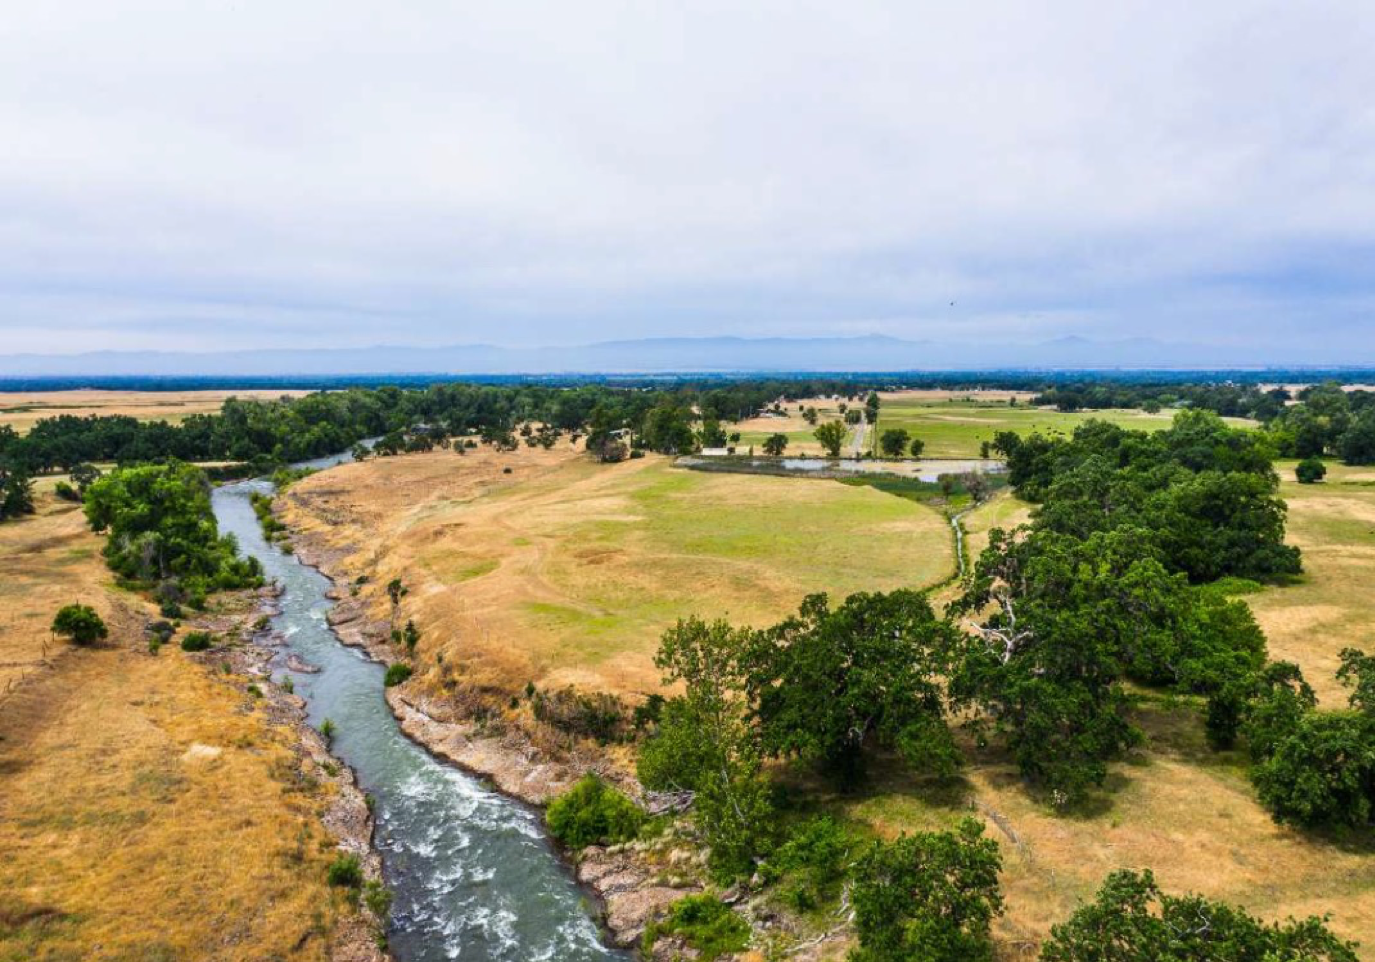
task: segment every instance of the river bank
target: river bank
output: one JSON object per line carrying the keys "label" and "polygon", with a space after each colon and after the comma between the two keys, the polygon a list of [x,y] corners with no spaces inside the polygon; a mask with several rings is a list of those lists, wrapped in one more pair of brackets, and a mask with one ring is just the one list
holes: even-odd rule
{"label": "river bank", "polygon": [[[335,840],[338,851],[358,857],[366,881],[381,881],[382,859],[374,843],[375,821],[367,799],[352,768],[332,753],[326,739],[308,722],[306,701],[274,680],[272,664],[285,640],[267,628],[269,620],[281,613],[276,603],[282,589],[274,584],[256,592],[248,609],[201,616],[188,623],[187,630],[205,630],[222,639],[236,639],[251,643],[231,643],[186,656],[200,663],[208,676],[251,692],[271,724],[289,729],[295,740],[300,777],[305,784],[328,786],[328,800],[319,821]],[[334,931],[327,954],[332,962],[389,962],[391,956],[378,944],[387,924],[360,901],[355,912],[343,917]]]}
{"label": "river bank", "polygon": [[[453,706],[427,696],[408,693],[405,684],[386,689],[385,698],[403,733],[434,755],[490,782],[500,793],[540,810],[589,771],[596,771],[638,796],[638,786],[624,784],[626,778],[593,754],[557,758],[515,728],[489,733],[476,719],[460,717]],[[586,849],[571,863],[577,880],[595,896],[601,908],[601,920],[613,945],[628,949],[638,944],[646,926],[678,899],[701,890],[701,886],[671,873],[671,867],[649,856],[653,847],[637,843],[622,846]],[[290,541],[297,560],[329,578],[333,586],[326,594],[335,602],[326,619],[341,643],[364,651],[372,659],[387,666],[397,660],[390,641],[391,626],[370,616],[365,605],[354,596],[353,583],[339,563],[352,552],[293,530]]]}

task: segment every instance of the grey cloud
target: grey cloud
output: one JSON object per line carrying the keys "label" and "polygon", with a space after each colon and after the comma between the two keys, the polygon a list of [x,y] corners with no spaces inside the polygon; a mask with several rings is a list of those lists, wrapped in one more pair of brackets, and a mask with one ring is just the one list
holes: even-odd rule
{"label": "grey cloud", "polygon": [[[1368,2],[1073,2],[992,4],[776,3],[220,3],[73,0],[9,10],[0,45],[0,334],[10,350],[68,350],[77,331],[85,348],[307,346],[334,340],[361,347],[384,326],[390,343],[578,343],[609,337],[758,332],[773,334],[881,333],[949,339],[1077,333],[1158,334],[1225,344],[1259,334],[1277,345],[1330,324],[1336,350],[1359,341],[1375,286],[1373,261],[1348,255],[1375,245],[1375,11]],[[1302,314],[1302,335],[1284,325]]]}

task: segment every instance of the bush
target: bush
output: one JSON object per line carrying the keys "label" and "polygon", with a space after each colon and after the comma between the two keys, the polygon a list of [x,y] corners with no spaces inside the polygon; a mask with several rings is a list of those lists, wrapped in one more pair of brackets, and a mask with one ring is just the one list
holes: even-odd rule
{"label": "bush", "polygon": [[50,627],[54,634],[66,636],[77,645],[90,645],[108,636],[108,629],[98,613],[90,606],[79,604],[65,605],[58,611]]}
{"label": "bush", "polygon": [[645,702],[635,707],[632,714],[632,723],[636,732],[641,732],[660,723],[664,706],[667,702],[663,695],[656,693],[652,693],[647,697]]}
{"label": "bush", "polygon": [[767,861],[761,872],[769,882],[780,882],[780,898],[798,912],[811,911],[838,894],[850,856],[852,841],[845,829],[831,818],[822,816],[798,826]]}
{"label": "bush", "polygon": [[60,481],[55,484],[54,493],[58,498],[66,501],[79,503],[82,499],[81,494],[69,483],[65,481]]}
{"label": "bush", "polygon": [[642,953],[649,958],[654,942],[662,935],[679,935],[698,953],[697,959],[706,962],[743,951],[748,944],[751,929],[748,924],[728,906],[711,894],[688,895],[674,903],[665,919],[646,927]]}
{"label": "bush", "polygon": [[603,745],[618,740],[624,735],[626,726],[625,706],[613,695],[601,692],[581,693],[569,686],[549,693],[536,692],[532,700],[533,712],[537,720],[572,735],[594,739]]}
{"label": "bush", "polygon": [[363,875],[361,863],[357,855],[347,853],[341,855],[328,867],[327,874],[328,883],[332,886],[356,889],[363,885]]}
{"label": "bush", "polygon": [[592,844],[614,844],[632,839],[636,836],[645,818],[644,812],[631,800],[607,784],[595,774],[588,774],[549,806],[545,819],[551,835],[568,848],[576,850]]}
{"label": "bush", "polygon": [[1002,899],[997,886],[1001,862],[997,843],[982,836],[983,825],[966,818],[955,832],[934,832],[902,837],[890,844],[876,843],[855,868],[853,896],[859,947],[849,955],[852,962],[906,962],[915,958],[930,962],[978,962],[992,959],[991,919],[1002,911]]}
{"label": "bush", "polygon": [[1326,474],[1326,468],[1322,461],[1315,457],[1309,457],[1299,462],[1295,470],[1296,477],[1299,483],[1310,484],[1322,481]]}
{"label": "bush", "polygon": [[212,646],[213,636],[207,631],[194,631],[186,634],[181,641],[181,649],[186,652],[200,652],[208,650]]}
{"label": "bush", "polygon": [[364,903],[377,919],[385,923],[389,915],[393,899],[393,894],[381,881],[369,880],[363,886],[363,899]]}
{"label": "bush", "polygon": [[401,684],[410,678],[413,673],[411,666],[405,663],[399,662],[390,665],[387,669],[384,678],[384,687],[392,687]]}

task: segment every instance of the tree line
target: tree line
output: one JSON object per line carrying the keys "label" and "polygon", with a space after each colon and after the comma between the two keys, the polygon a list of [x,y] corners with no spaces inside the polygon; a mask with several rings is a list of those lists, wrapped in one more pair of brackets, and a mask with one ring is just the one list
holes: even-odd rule
{"label": "tree line", "polygon": [[1041,392],[1032,403],[1056,406],[1061,411],[1097,410],[1113,408],[1141,409],[1153,414],[1169,407],[1210,411],[1222,416],[1250,418],[1262,422],[1265,434],[1276,456],[1301,459],[1337,457],[1350,465],[1375,465],[1375,392],[1364,389],[1345,390],[1340,381],[1330,380],[1291,391],[1284,387],[1263,388],[1255,384],[1214,383],[1153,385],[1102,381],[1056,385]]}

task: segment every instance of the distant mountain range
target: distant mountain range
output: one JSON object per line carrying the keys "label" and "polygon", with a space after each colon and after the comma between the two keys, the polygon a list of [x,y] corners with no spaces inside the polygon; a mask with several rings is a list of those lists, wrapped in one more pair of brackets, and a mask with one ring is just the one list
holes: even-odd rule
{"label": "distant mountain range", "polygon": [[872,336],[795,338],[701,337],[608,341],[579,346],[513,348],[482,345],[439,347],[383,347],[295,350],[268,349],[210,353],[109,351],[69,355],[0,355],[0,377],[372,375],[377,374],[632,374],[821,371],[888,371],[1100,369],[1228,369],[1333,364],[1352,366],[1375,364],[1375,351],[1366,358],[1276,357],[1266,350],[1169,343],[1143,338],[1102,341],[1073,337],[1023,344],[994,341],[969,345]]}

